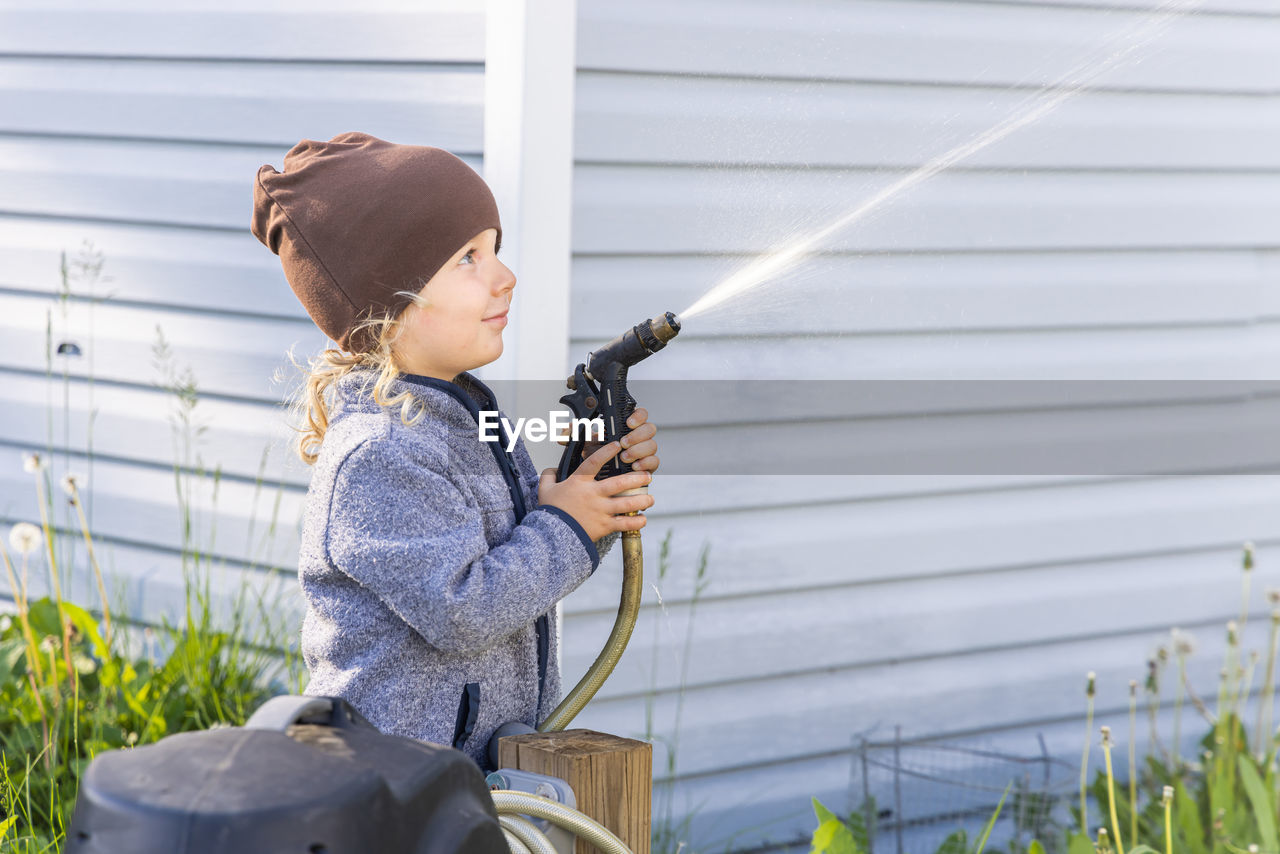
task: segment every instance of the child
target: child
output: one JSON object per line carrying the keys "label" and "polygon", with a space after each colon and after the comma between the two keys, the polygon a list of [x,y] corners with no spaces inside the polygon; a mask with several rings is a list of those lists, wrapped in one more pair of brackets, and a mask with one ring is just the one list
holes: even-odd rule
{"label": "child", "polygon": [[265,164],[257,174],[252,233],[280,257],[286,277],[314,322],[346,352],[329,349],[312,365],[299,406],[307,415],[297,451],[313,469],[302,532],[298,572],[307,603],[301,645],[311,677],[307,694],[343,697],[380,730],[459,748],[487,768],[486,746],[496,727],[513,720],[534,726],[554,709],[560,689],[555,604],[589,577],[620,531],[643,528],[644,515],[617,515],[652,507],[650,495],[614,496],[649,482],[658,466],[654,427],[638,408],[621,443],[635,471],[599,482],[593,476],[620,448],[616,442],[592,452],[574,476],[556,484],[554,468],[538,474],[523,444],[479,441],[478,412],[499,409],[488,387],[467,372],[498,358],[515,278],[497,257],[502,232],[494,199],[482,179],[461,160],[437,148],[391,144],[363,133],[344,133],[326,142],[303,140],[285,156],[283,174]]}

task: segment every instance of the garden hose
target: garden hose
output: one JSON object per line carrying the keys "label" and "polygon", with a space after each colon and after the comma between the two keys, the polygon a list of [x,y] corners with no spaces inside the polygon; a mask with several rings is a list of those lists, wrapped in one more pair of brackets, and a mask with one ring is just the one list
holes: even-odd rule
{"label": "garden hose", "polygon": [[[547,820],[556,826],[568,830],[606,854],[634,854],[615,834],[601,824],[578,811],[550,799],[526,793],[507,790],[496,790],[491,793],[500,819],[507,816],[526,815]],[[504,823],[503,828],[520,837],[514,826]],[[520,843],[530,848],[523,838]],[[544,841],[546,836],[539,833]]]}
{"label": "garden hose", "polygon": [[[605,443],[620,440],[637,403],[627,389],[627,369],[663,348],[681,330],[678,318],[669,312],[639,324],[588,355],[586,363],[578,365],[566,384],[571,392],[560,399],[578,419],[603,421]],[[622,531],[623,567],[622,592],[617,617],[606,644],[581,680],[537,727],[538,732],[562,732],[596,694],[614,670],[629,641],[637,621],[643,590],[643,555],[640,531]],[[633,854],[614,833],[585,814],[550,799],[511,790],[493,790],[492,796],[513,854],[544,854],[543,844],[550,848],[549,840],[519,815],[541,818],[567,830],[607,854]],[[581,464],[586,441],[575,436],[565,450],[557,470],[557,481],[563,481]],[[616,457],[601,467],[595,478],[605,479],[629,472]],[[626,495],[647,493],[647,486],[620,493]],[[491,746],[500,740],[504,728],[499,729]]]}
{"label": "garden hose", "polygon": [[621,536],[623,552],[623,576],[622,593],[617,618],[606,644],[584,676],[537,728],[539,732],[561,732],[595,695],[614,669],[623,654],[636,624],[642,596],[643,574],[643,558],[640,531],[624,531]]}
{"label": "garden hose", "polygon": [[503,833],[509,847],[511,854],[532,854],[526,846],[513,834],[507,829],[503,828]]}
{"label": "garden hose", "polygon": [[[532,854],[557,854],[556,850],[547,837],[534,825],[519,815],[502,814],[497,817],[504,832],[508,838],[508,844],[512,849],[512,854],[521,854],[521,849]],[[511,837],[515,837],[520,847],[511,844]]]}
{"label": "garden hose", "polygon": [[[636,401],[627,387],[629,369],[665,347],[680,332],[681,324],[675,314],[667,312],[636,325],[606,344],[589,353],[585,362],[577,366],[566,382],[569,393],[560,398],[577,420],[602,423],[604,443],[619,441],[625,436],[627,422],[636,409]],[[644,575],[640,531],[623,531],[622,536],[623,558],[623,589],[617,618],[606,644],[584,676],[555,709],[536,727],[538,732],[561,732],[595,695],[618,663],[632,634],[638,616]],[[575,432],[562,455],[556,477],[558,483],[570,476],[582,462],[587,441]],[[615,456],[604,464],[595,475],[597,480],[605,480],[632,471],[621,459]],[[625,495],[648,493],[647,486],[619,493]]]}

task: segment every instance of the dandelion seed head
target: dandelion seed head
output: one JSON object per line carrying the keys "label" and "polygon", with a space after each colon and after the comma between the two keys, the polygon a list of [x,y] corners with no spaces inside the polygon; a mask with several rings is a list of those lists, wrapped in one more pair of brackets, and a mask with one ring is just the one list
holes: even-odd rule
{"label": "dandelion seed head", "polygon": [[78,498],[78,490],[79,476],[73,473],[66,473],[60,480],[61,487],[71,500],[74,505]]}
{"label": "dandelion seed head", "polygon": [[1086,694],[1088,698],[1092,698],[1095,696],[1096,684],[1096,673],[1090,670],[1087,674]]}
{"label": "dandelion seed head", "polygon": [[39,471],[43,467],[41,455],[36,452],[24,452],[22,455],[23,468],[25,473],[34,473]]}
{"label": "dandelion seed head", "polygon": [[51,635],[47,635],[39,642],[39,647],[42,651],[49,652],[57,649],[60,645],[60,641],[55,637]]}
{"label": "dandelion seed head", "polygon": [[1173,629],[1173,645],[1176,653],[1181,656],[1189,656],[1195,653],[1196,647],[1196,640],[1193,634],[1177,629]]}
{"label": "dandelion seed head", "polygon": [[1259,848],[1257,844],[1250,844],[1247,849],[1250,854],[1258,854]]}
{"label": "dandelion seed head", "polygon": [[1270,605],[1275,606],[1280,606],[1280,589],[1276,588],[1267,588],[1265,595]]}
{"label": "dandelion seed head", "polygon": [[1243,567],[1245,571],[1253,570],[1255,558],[1255,549],[1254,545],[1251,541],[1245,543],[1243,547]]}
{"label": "dandelion seed head", "polygon": [[0,616],[0,632],[7,631],[12,625],[12,619],[7,615]]}
{"label": "dandelion seed head", "polygon": [[1169,651],[1167,647],[1163,645],[1158,647],[1156,656],[1157,660],[1160,664],[1164,664],[1169,659]]}
{"label": "dandelion seed head", "polygon": [[39,549],[43,540],[41,529],[37,526],[29,522],[21,522],[14,525],[9,534],[9,546],[21,555],[28,555]]}
{"label": "dandelion seed head", "polygon": [[1163,803],[1167,805],[1172,802],[1174,795],[1174,790],[1172,786],[1164,786],[1162,792],[1162,797]]}

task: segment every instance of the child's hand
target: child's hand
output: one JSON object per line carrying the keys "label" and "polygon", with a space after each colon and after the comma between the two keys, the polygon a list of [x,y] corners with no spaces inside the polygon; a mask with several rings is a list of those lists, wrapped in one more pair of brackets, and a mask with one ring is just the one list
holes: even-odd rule
{"label": "child's hand", "polygon": [[620,452],[619,443],[613,442],[600,448],[586,458],[574,473],[563,482],[556,483],[556,468],[547,468],[541,474],[538,491],[539,504],[556,507],[572,516],[583,528],[593,542],[615,531],[639,531],[647,521],[643,515],[619,515],[647,509],[655,503],[651,495],[645,494],[618,496],[620,492],[648,485],[652,478],[650,471],[636,471],[597,481],[595,476],[607,461]]}
{"label": "child's hand", "polygon": [[[655,472],[659,466],[659,459],[656,455],[657,446],[654,438],[657,431],[656,426],[647,420],[647,410],[641,407],[637,407],[627,421],[627,426],[632,429],[622,438],[623,453],[620,462],[630,465],[633,470]],[[584,459],[603,447],[602,443],[586,442],[582,451]],[[557,437],[558,444],[565,445],[570,438],[566,432]]]}

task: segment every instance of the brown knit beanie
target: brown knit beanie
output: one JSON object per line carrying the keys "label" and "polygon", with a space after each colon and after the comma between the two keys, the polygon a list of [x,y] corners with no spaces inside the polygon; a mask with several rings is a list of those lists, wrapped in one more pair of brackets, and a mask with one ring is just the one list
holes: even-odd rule
{"label": "brown knit beanie", "polygon": [[375,343],[364,335],[351,336],[352,327],[367,316],[395,315],[412,300],[395,291],[416,291],[469,240],[490,227],[502,232],[497,207],[489,187],[465,162],[440,148],[390,143],[364,133],[348,131],[325,142],[303,139],[284,156],[284,173],[267,164],[257,171],[251,232],[280,258],[286,279],[316,325],[349,353],[365,352]]}

